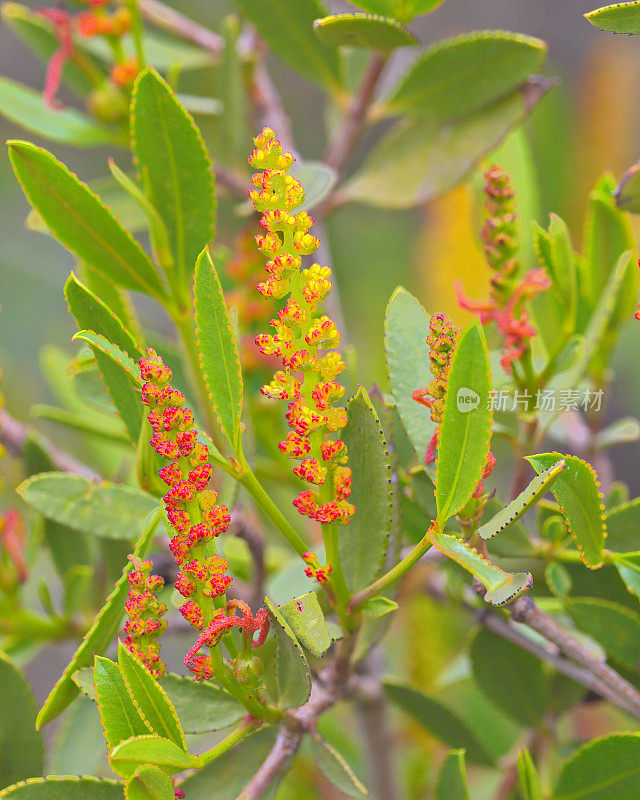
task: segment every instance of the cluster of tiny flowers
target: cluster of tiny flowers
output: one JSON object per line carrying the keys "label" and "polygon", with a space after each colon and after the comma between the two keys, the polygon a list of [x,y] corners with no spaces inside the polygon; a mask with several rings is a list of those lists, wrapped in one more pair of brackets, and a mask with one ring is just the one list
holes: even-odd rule
{"label": "cluster of tiny flowers", "polygon": [[167,517],[175,533],[170,542],[170,549],[180,569],[174,586],[186,601],[180,608],[181,615],[199,631],[207,628],[216,611],[213,606],[213,599],[224,595],[233,579],[226,574],[227,560],[215,553],[211,554],[207,545],[228,528],[231,518],[225,505],[216,505],[217,493],[208,488],[211,473],[207,447],[199,441],[192,412],[184,407],[185,397],[169,385],[172,373],[155,351],[148,347],[146,356],[139,361],[143,381],[142,402],[150,407],[148,418],[153,430],[152,447],[170,463],[159,470],[160,477],[169,487],[164,499]]}
{"label": "cluster of tiny flowers", "polygon": [[550,282],[543,268],[532,269],[520,280],[520,265],[517,257],[518,245],[514,196],[509,177],[500,167],[494,165],[485,175],[486,221],[482,231],[482,239],[486,258],[493,272],[489,299],[485,302],[479,302],[468,299],[459,284],[455,285],[458,303],[464,309],[478,315],[483,324],[494,322],[503,339],[506,352],[501,361],[504,370],[508,373],[513,362],[522,356],[530,347],[530,339],[537,333],[530,323],[524,305],[550,286]]}
{"label": "cluster of tiny flowers", "polygon": [[307,565],[304,570],[306,576],[310,578],[314,578],[321,584],[325,584],[329,579],[329,574],[331,573],[332,569],[331,565],[321,565],[315,552],[307,552],[302,555],[303,560]]}
{"label": "cluster of tiny flowers", "polygon": [[[216,646],[224,632],[235,626],[241,629],[245,645],[243,649],[259,647],[264,644],[270,625],[268,614],[264,608],[260,609],[254,616],[249,606],[243,600],[231,600],[226,605],[227,615],[222,609],[218,610],[206,629],[201,633],[193,646],[189,651],[185,659],[185,665],[193,672],[197,679],[207,680],[213,677],[213,671],[210,657],[198,653],[203,646],[212,647]],[[236,610],[241,611],[241,617],[235,615]],[[252,639],[258,631],[258,639]]]}
{"label": "cluster of tiny flowers", "polygon": [[[432,379],[426,388],[415,390],[412,395],[413,399],[430,409],[432,421],[439,425],[442,421],[449,369],[455,348],[459,329],[445,313],[435,314],[431,319],[429,328],[430,333],[426,341],[430,349],[430,368]],[[439,426],[429,443],[425,461],[427,465],[433,462],[437,445]]]}
{"label": "cluster of tiny flowers", "polygon": [[117,90],[130,87],[139,71],[140,67],[136,61],[122,54],[121,38],[131,30],[131,12],[123,5],[119,5],[113,10],[108,10],[109,0],[82,0],[91,9],[72,15],[62,6],[40,9],[40,13],[51,22],[58,42],[58,48],[48,63],[43,97],[49,106],[55,108],[57,104],[56,96],[61,84],[63,69],[66,63],[75,57],[74,35],[84,38],[104,37],[111,46],[112,52],[116,58],[107,81],[104,86],[94,89],[87,101],[91,110],[106,121],[125,115],[127,108],[127,103],[117,95]]}
{"label": "cluster of tiny flowers", "polygon": [[156,594],[164,585],[164,581],[160,576],[151,575],[152,563],[130,555],[129,559],[133,562],[134,570],[128,574],[129,590],[125,608],[128,619],[125,625],[126,637],[123,644],[142,662],[156,679],[161,678],[166,670],[165,666],[160,660],[160,644],[157,640],[166,631],[167,623],[160,618],[167,612],[166,606],[157,599]]}
{"label": "cluster of tiny flowers", "polygon": [[293,472],[314,487],[301,492],[293,503],[300,513],[323,524],[333,523],[348,524],[355,510],[349,500],[352,480],[344,442],[329,435],[338,432],[346,425],[346,410],[333,405],[344,395],[344,388],[335,380],[346,366],[335,348],[339,346],[340,335],[333,321],[318,309],[331,292],[331,269],[316,264],[302,270],[302,257],[314,253],[320,244],[309,232],[314,220],[305,212],[293,213],[305,200],[301,184],[288,173],[294,160],[291,154],[284,152],[273,131],[266,128],[254,140],[256,147],[249,160],[251,166],[262,171],[253,175],[252,182],[255,188],[250,195],[256,210],[262,214],[261,223],[266,233],[256,237],[258,248],[267,259],[267,279],[257,286],[264,298],[288,299],[271,322],[273,333],[257,335],[256,343],[263,354],[277,357],[283,366],[261,390],[266,397],[288,401],[286,419],[291,430],[279,447],[284,454],[299,461]]}

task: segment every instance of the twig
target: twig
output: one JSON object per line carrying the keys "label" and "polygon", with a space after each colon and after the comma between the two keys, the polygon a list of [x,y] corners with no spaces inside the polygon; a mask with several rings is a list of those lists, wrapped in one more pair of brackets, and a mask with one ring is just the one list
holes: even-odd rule
{"label": "twig", "polygon": [[[77,475],[93,482],[101,482],[105,478],[90,467],[78,460],[73,456],[55,446],[39,434],[48,455],[56,468],[61,471]],[[21,423],[4,410],[0,410],[0,440],[10,452],[19,457],[23,457],[29,433],[28,429]]]}
{"label": "twig", "polygon": [[327,149],[323,159],[327,165],[333,168],[340,174],[353,151],[363,131],[366,121],[367,113],[383,70],[388,60],[388,55],[381,53],[375,53],[371,58],[358,92],[353,99],[349,110],[342,126]]}
{"label": "twig", "polygon": [[398,799],[397,771],[393,762],[393,738],[389,728],[387,702],[383,688],[376,676],[379,671],[375,650],[366,659],[365,666],[370,674],[358,675],[354,695],[356,709],[362,721],[362,728],[369,753],[369,763],[371,768],[372,794],[379,800],[394,800]]}
{"label": "twig", "polygon": [[351,665],[350,660],[355,644],[355,636],[347,636],[338,643],[336,654],[328,667],[313,684],[310,698],[305,705],[288,712],[284,719],[271,752],[257,770],[254,777],[237,800],[259,800],[289,768],[292,760],[299,748],[306,733],[315,730],[317,717],[333,706],[344,693],[350,674]]}
{"label": "twig", "polygon": [[157,26],[187,39],[199,45],[217,56],[222,50],[224,46],[224,41],[222,37],[172,8],[157,0],[140,0],[139,4],[142,15]]}
{"label": "twig", "polygon": [[614,670],[596,656],[568,632],[558,625],[552,617],[538,607],[533,599],[525,595],[517,599],[507,607],[515,621],[524,623],[556,645],[562,653],[573,659],[584,667],[620,698],[623,698],[635,717],[640,718],[640,692]]}
{"label": "twig", "polygon": [[[625,695],[615,691],[591,669],[591,661],[595,661],[601,666],[603,662],[599,662],[588,652],[588,665],[584,665],[584,659],[578,659],[581,663],[577,664],[565,657],[569,652],[564,651],[557,641],[551,639],[544,633],[526,622],[528,626],[536,630],[552,643],[553,649],[542,646],[525,635],[517,628],[500,612],[489,606],[478,608],[463,600],[458,606],[464,611],[473,615],[478,623],[505,639],[527,651],[539,659],[548,663],[558,671],[599,696],[636,717],[640,717],[638,708],[634,703],[630,703]],[[443,601],[451,600],[443,590],[436,586],[431,580],[423,585],[425,591],[436,600]],[[520,600],[527,600],[531,598],[519,598],[506,610],[511,610],[513,619],[517,621]],[[570,634],[559,627],[551,620],[556,628],[563,633],[563,641],[570,639],[578,645]],[[513,614],[513,606],[516,606],[516,615]]]}

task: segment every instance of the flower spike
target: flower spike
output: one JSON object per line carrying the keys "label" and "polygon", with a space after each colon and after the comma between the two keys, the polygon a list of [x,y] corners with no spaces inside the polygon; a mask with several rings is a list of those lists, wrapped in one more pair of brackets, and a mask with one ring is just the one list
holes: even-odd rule
{"label": "flower spike", "polygon": [[258,248],[267,259],[267,278],[256,288],[266,298],[287,299],[270,324],[274,332],[257,335],[256,343],[263,355],[277,357],[282,365],[271,382],[262,387],[262,393],[269,398],[288,401],[286,416],[291,431],[278,447],[285,455],[300,462],[293,472],[313,487],[300,492],[293,502],[299,513],[323,524],[347,524],[356,510],[348,500],[351,493],[351,472],[347,464],[347,451],[342,441],[331,437],[346,425],[346,410],[334,405],[344,395],[344,389],[336,380],[346,366],[338,351],[340,335],[333,321],[319,309],[331,291],[331,269],[318,264],[302,269],[302,257],[314,253],[320,243],[310,232],[314,220],[305,212],[294,212],[304,201],[304,192],[300,182],[287,173],[295,158],[285,151],[272,130],[265,128],[254,140],[256,146],[249,160],[251,166],[261,171],[253,175],[250,196],[256,211],[262,214],[261,221],[264,233],[255,237]]}

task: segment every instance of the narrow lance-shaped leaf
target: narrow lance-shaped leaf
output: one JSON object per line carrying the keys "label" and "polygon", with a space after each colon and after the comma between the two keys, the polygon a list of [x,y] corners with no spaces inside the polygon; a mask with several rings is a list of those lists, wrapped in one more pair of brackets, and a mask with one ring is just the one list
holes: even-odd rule
{"label": "narrow lance-shaped leaf", "polygon": [[469,800],[469,796],[466,767],[464,758],[465,750],[456,750],[450,752],[446,757],[441,768],[436,789],[434,800]]}
{"label": "narrow lance-shaped leaf", "polygon": [[517,767],[520,784],[520,788],[523,795],[523,800],[544,800],[542,788],[539,776],[530,754],[527,750],[523,750],[518,754]]}
{"label": "narrow lance-shaped leaf", "polygon": [[9,141],[9,156],[17,177],[27,197],[56,238],[80,259],[117,284],[161,299],[167,296],[154,265],[141,247],[121,225],[95,194],[50,153],[27,142]]}
{"label": "narrow lance-shaped leaf", "polygon": [[[101,719],[105,737],[110,751],[121,742],[134,736],[147,735],[152,732],[139,713],[128,692],[119,666],[107,658],[96,656],[95,660],[93,688]],[[74,681],[77,685],[76,675]]]}
{"label": "narrow lance-shaped leaf", "polygon": [[216,410],[227,438],[237,454],[240,446],[240,432],[243,392],[243,384],[237,344],[233,332],[221,284],[213,264],[208,248],[204,248],[197,261],[195,279],[195,313],[200,359],[210,398]]}
{"label": "narrow lance-shaped leaf", "polygon": [[486,589],[485,600],[495,605],[503,605],[511,602],[532,586],[533,582],[531,574],[526,571],[521,571],[510,573],[504,571],[479,554],[462,540],[453,535],[438,533],[432,529],[429,533],[434,546],[444,554],[461,565],[483,584]]}
{"label": "narrow lance-shaped leaf", "polygon": [[492,416],[488,401],[491,382],[488,354],[483,332],[479,323],[475,320],[461,335],[455,350],[448,376],[445,404],[439,436],[438,447],[436,498],[439,522],[441,526],[467,502],[481,479],[489,450]]}
{"label": "narrow lance-shaped leaf", "polygon": [[168,84],[150,67],[139,75],[134,88],[131,115],[132,146],[145,191],[161,218],[168,233],[178,286],[188,288],[197,257],[213,235],[215,216],[215,198],[212,166],[202,137],[192,117],[180,104]]}
{"label": "narrow lance-shaped leaf", "polygon": [[560,460],[532,480],[525,490],[524,490],[501,511],[496,514],[493,518],[479,528],[477,532],[483,539],[490,539],[502,531],[509,525],[524,515],[549,489],[565,466],[565,462]]}
{"label": "narrow lance-shaped leaf", "polygon": [[385,320],[385,346],[387,365],[392,392],[400,417],[420,461],[424,461],[428,446],[437,426],[431,419],[428,409],[412,399],[412,393],[416,390],[425,388],[432,379],[430,368],[430,350],[426,342],[429,335],[430,317],[416,298],[402,287],[398,287],[394,292],[387,306]]}
{"label": "narrow lance-shaped leaf", "polygon": [[633,2],[619,3],[602,7],[594,10],[584,15],[588,22],[600,29],[614,33],[632,34],[636,34],[640,33],[640,1],[634,0]]}
{"label": "narrow lance-shaped leaf", "polygon": [[311,675],[308,663],[300,645],[289,626],[273,603],[265,596],[265,605],[269,613],[272,628],[276,643],[276,683],[278,691],[278,703],[283,708],[299,707],[308,700],[311,692]]}
{"label": "narrow lance-shaped leaf", "polygon": [[140,385],[140,377],[134,361],[118,347],[110,342],[105,337],[88,330],[83,330],[74,335],[73,339],[82,341],[88,344],[91,349],[110,396],[133,442],[137,442],[140,436],[142,424],[142,410],[139,391],[136,391],[136,385]]}
{"label": "narrow lance-shaped leaf", "polygon": [[315,20],[313,28],[317,36],[325,45],[339,47],[352,47],[367,48],[387,52],[399,47],[414,45],[418,43],[415,37],[397,21],[392,18],[376,15],[342,13]]}
{"label": "narrow lance-shaped leaf", "polygon": [[352,593],[359,591],[372,581],[381,567],[388,546],[392,522],[392,505],[391,468],[388,448],[381,425],[365,389],[361,386],[356,395],[349,401],[347,409],[348,422],[341,435],[347,447],[353,483],[350,501],[355,505],[355,513],[349,525],[339,531],[339,545],[340,561],[347,585]]}
{"label": "narrow lance-shaped leaf", "polygon": [[170,740],[186,751],[186,740],[175,709],[159,682],[155,680],[145,667],[134,657],[120,641],[118,649],[118,661],[128,693],[138,712],[146,722],[154,733]]}
{"label": "narrow lance-shaped leaf", "polygon": [[575,541],[583,561],[591,570],[597,568],[603,564],[603,549],[606,536],[606,526],[603,503],[596,474],[591,465],[575,456],[564,456],[558,453],[545,453],[526,458],[539,474],[563,459],[566,465],[553,484],[551,490],[561,509],[569,530]]}
{"label": "narrow lance-shaped leaf", "polygon": [[0,793],[1,800],[62,800],[88,800],[125,800],[123,784],[115,781],[86,777],[79,778],[62,776],[48,776],[50,777],[32,779],[9,787]]}
{"label": "narrow lance-shaped leaf", "polygon": [[[119,626],[124,613],[124,606],[128,590],[128,575],[133,567],[132,561],[128,561],[124,568],[121,576],[79,647],[45,702],[38,715],[36,725],[40,728],[57,717],[70,704],[80,691],[71,677],[77,670],[92,663],[96,654],[100,655],[107,649]],[[152,543],[154,534],[161,517],[162,510],[157,508],[149,517],[133,554],[141,558],[145,557]]]}

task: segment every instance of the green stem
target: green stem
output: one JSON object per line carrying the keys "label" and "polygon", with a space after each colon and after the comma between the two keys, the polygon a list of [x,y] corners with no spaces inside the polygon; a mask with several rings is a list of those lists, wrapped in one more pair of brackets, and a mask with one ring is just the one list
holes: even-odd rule
{"label": "green stem", "polygon": [[233,473],[237,480],[250,494],[257,506],[276,527],[295,551],[302,557],[309,549],[309,545],[302,538],[276,505],[254,474],[241,450],[239,457],[241,471]]}
{"label": "green stem", "polygon": [[192,315],[173,308],[168,310],[173,320],[180,337],[189,362],[193,383],[197,393],[198,407],[207,427],[214,445],[218,451],[224,452],[221,437],[220,426],[214,412],[202,371]]}
{"label": "green stem", "polygon": [[253,718],[244,719],[236,729],[221,741],[209,750],[197,757],[197,761],[196,768],[200,769],[222,755],[238,743],[250,733],[254,730],[259,727],[261,723]]}
{"label": "green stem", "polygon": [[352,611],[358,608],[370,598],[380,593],[389,586],[396,582],[416,564],[432,545],[430,533],[433,526],[439,533],[439,528],[436,522],[433,521],[428,531],[416,546],[412,549],[410,553],[388,572],[380,578],[353,596],[349,604],[349,610]]}
{"label": "green stem", "polygon": [[352,629],[352,620],[348,609],[350,598],[350,594],[342,570],[339,551],[338,532],[336,523],[321,525],[327,563],[331,565],[331,572],[329,576],[329,583],[334,593],[336,612],[341,625],[348,630]]}

